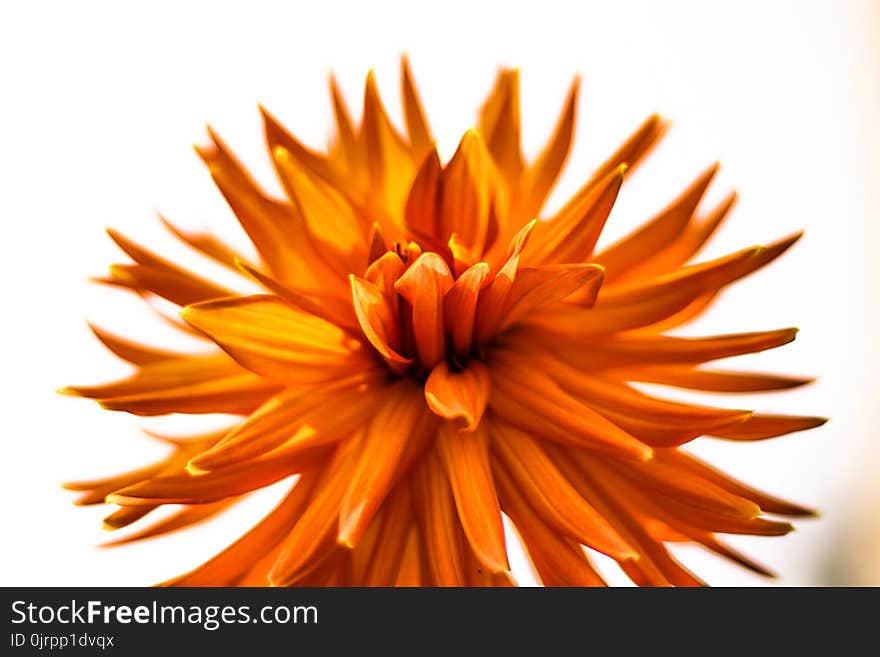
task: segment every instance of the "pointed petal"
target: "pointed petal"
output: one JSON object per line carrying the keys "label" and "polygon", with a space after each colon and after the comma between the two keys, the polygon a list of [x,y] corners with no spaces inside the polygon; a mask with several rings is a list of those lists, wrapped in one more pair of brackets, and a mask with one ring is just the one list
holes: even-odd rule
{"label": "pointed petal", "polygon": [[758,517],[761,513],[760,507],[746,498],[731,493],[700,478],[692,476],[678,468],[671,467],[664,462],[656,460],[643,464],[630,463],[624,464],[610,460],[604,460],[604,464],[639,486],[652,488],[657,493],[671,497],[682,504],[695,507],[708,513],[749,520]]}
{"label": "pointed petal", "polygon": [[599,253],[593,261],[604,266],[606,270],[606,276],[609,282],[630,268],[646,259],[671,242],[684,230],[718,168],[716,164],[702,174],[675,200],[664,210],[641,228]]}
{"label": "pointed petal", "polygon": [[439,238],[445,239],[454,234],[475,254],[481,255],[487,246],[487,238],[490,233],[490,224],[499,202],[497,196],[494,164],[480,135],[476,130],[468,130],[463,136],[455,153],[442,172],[439,202]]}
{"label": "pointed petal", "polygon": [[470,433],[459,432],[453,424],[448,422],[442,425],[437,437],[437,450],[451,486],[459,519],[465,535],[479,562],[493,574],[509,570],[502,519],[490,465],[488,420],[484,420],[476,430]]}
{"label": "pointed petal", "polygon": [[728,215],[737,200],[736,192],[731,192],[703,218],[694,215],[683,233],[674,241],[664,249],[654,254],[653,257],[633,267],[619,277],[621,282],[628,282],[642,280],[673,271],[686,263],[699,252]]}
{"label": "pointed petal", "polygon": [[515,186],[523,167],[520,138],[519,71],[507,69],[499,71],[494,88],[480,110],[478,127],[480,133],[484,136],[489,151],[511,187]]}
{"label": "pointed petal", "polygon": [[350,275],[353,305],[363,333],[380,354],[396,372],[401,373],[414,361],[400,354],[401,338],[396,314],[379,288],[365,279]]}
{"label": "pointed petal", "polygon": [[266,196],[215,133],[209,129],[212,144],[207,147],[200,147],[196,150],[208,167],[212,177],[255,247],[274,275],[286,280],[300,280],[309,273],[311,253],[282,227],[290,225],[290,209]]}
{"label": "pointed petal", "polygon": [[612,377],[618,377],[624,380],[659,384],[710,392],[747,392],[789,389],[811,383],[814,379],[807,377],[799,377],[771,374],[699,369],[688,365],[649,365],[641,366],[635,365],[630,368],[626,368],[606,373]]}
{"label": "pointed petal", "polygon": [[232,585],[272,546],[280,542],[296,523],[309,499],[317,479],[316,471],[309,471],[301,475],[290,491],[278,505],[256,525],[228,547],[202,565],[169,583],[178,586],[213,586]]}
{"label": "pointed petal", "polygon": [[241,261],[237,261],[237,267],[269,291],[303,312],[310,314],[351,331],[358,331],[358,325],[350,304],[334,296],[324,296],[296,289],[280,282]]}
{"label": "pointed petal", "polygon": [[434,142],[410,69],[408,58],[404,55],[401,60],[401,75],[404,112],[409,139],[415,160],[420,160],[429,149],[433,147]]}
{"label": "pointed petal", "polygon": [[393,485],[406,445],[425,411],[420,389],[406,380],[387,395],[387,401],[379,410],[370,423],[365,435],[363,448],[359,456],[341,505],[337,541],[341,545],[351,548],[357,544],[370,521],[380,506]]}
{"label": "pointed petal", "polygon": [[387,389],[382,383],[378,371],[353,375],[342,380],[317,387],[312,387],[304,392],[296,388],[283,391],[265,403],[215,445],[192,459],[186,467],[192,472],[210,471],[255,460],[280,448],[289,454],[338,441],[351,435],[373,415],[378,404],[384,399]]}
{"label": "pointed petal", "polygon": [[367,161],[371,191],[374,195],[374,203],[378,212],[399,224],[402,222],[405,203],[418,161],[414,162],[409,150],[391,123],[379,95],[374,74],[371,70],[368,75],[364,95],[364,110],[362,127],[367,149]]}
{"label": "pointed petal", "polygon": [[225,354],[210,354],[201,356],[192,356],[154,362],[140,367],[132,376],[117,382],[94,386],[78,386],[66,388],[64,392],[98,400],[102,407],[112,410],[121,410],[140,415],[155,415],[173,413],[249,413],[278,391],[278,385],[243,369]]}
{"label": "pointed petal", "polygon": [[501,352],[497,352],[491,360],[492,394],[490,405],[496,415],[528,432],[556,441],[584,449],[598,450],[629,459],[648,460],[651,456],[651,449],[599,414],[568,395],[548,376],[534,368],[522,370],[514,363],[500,359]]}
{"label": "pointed petal", "polygon": [[198,302],[231,296],[234,292],[224,287],[215,284],[176,267],[160,268],[148,265],[135,264],[133,265],[110,265],[110,271],[113,283],[138,292],[149,291],[180,306]]}
{"label": "pointed petal", "polygon": [[534,565],[545,586],[605,586],[604,581],[592,567],[583,549],[580,545],[546,525],[542,519],[535,512],[516,484],[503,468],[495,468],[495,477],[503,510],[510,517],[519,533]]}
{"label": "pointed petal", "polygon": [[236,260],[244,258],[234,248],[226,244],[218,238],[210,234],[185,231],[172,223],[160,213],[159,218],[164,227],[176,237],[197,251],[230,269],[236,270]]}
{"label": "pointed petal", "polygon": [[299,382],[317,382],[331,380],[342,372],[369,368],[368,359],[359,343],[346,335],[340,328],[322,319],[299,312],[277,297],[268,295],[255,295],[187,306],[182,312],[183,319],[207,334],[243,366],[271,379]]}
{"label": "pointed petal", "polygon": [[597,241],[615,203],[624,178],[625,166],[620,166],[595,184],[584,186],[552,219],[537,223],[529,254],[525,259],[529,264],[554,263],[579,263],[588,260],[592,254]]}
{"label": "pointed petal", "polygon": [[589,498],[612,524],[638,551],[638,559],[619,564],[630,578],[639,586],[705,586],[704,582],[698,579],[671,556],[661,541],[656,540],[649,531],[644,518],[633,505],[630,499],[621,494],[620,489],[612,484],[610,479],[603,477],[605,470],[597,470],[598,463],[584,455],[571,453],[572,457],[581,468],[573,468],[570,461],[563,459],[556,460],[571,478],[580,492]]}
{"label": "pointed petal", "polygon": [[389,587],[394,585],[402,562],[412,522],[412,506],[410,488],[406,483],[402,482],[394,487],[383,507],[382,520],[376,540],[377,549],[375,549],[364,576],[364,586],[384,586]]}
{"label": "pointed petal", "polygon": [[412,479],[414,506],[424,542],[427,566],[434,586],[462,586],[466,584],[462,555],[461,533],[454,500],[442,466],[434,452],[429,452],[413,472]]}
{"label": "pointed petal", "polygon": [[576,113],[577,98],[580,82],[576,77],[571,86],[560,117],[548,142],[532,166],[528,168],[516,210],[516,220],[526,221],[536,217],[554,184],[567,158],[571,145]]}
{"label": "pointed petal", "polygon": [[341,444],[324,470],[312,496],[295,525],[285,538],[276,560],[269,574],[269,582],[275,586],[291,585],[321,562],[322,558],[332,551],[334,532],[338,522],[339,511],[362,445],[362,436],[357,436]]}
{"label": "pointed petal", "polygon": [[589,546],[616,559],[626,559],[634,556],[632,549],[607,523],[604,518],[577,493],[570,483],[553,464],[539,444],[523,432],[510,426],[492,422],[492,450],[498,461],[499,467],[504,469],[516,487],[520,490],[544,522],[578,542]]}
{"label": "pointed petal", "polygon": [[395,287],[397,291],[412,307],[412,320],[417,352],[423,369],[429,370],[445,357],[445,329],[443,315],[443,298],[453,283],[452,276],[445,262],[435,253],[426,253],[421,255],[396,283]]}
{"label": "pointed petal", "polygon": [[771,349],[794,341],[798,328],[787,328],[775,330],[694,338],[649,335],[643,336],[620,334],[611,336],[608,340],[593,344],[584,344],[580,341],[566,342],[563,336],[559,336],[559,353],[564,353],[568,362],[577,365],[581,359],[595,369],[641,363],[698,363]]}
{"label": "pointed petal", "polygon": [[338,143],[343,155],[348,169],[351,170],[359,166],[362,157],[351,116],[335,78],[332,74],[329,79],[330,89],[338,138]]}
{"label": "pointed petal", "polygon": [[183,357],[180,353],[171,352],[133,342],[104,330],[90,323],[89,327],[96,337],[113,353],[124,360],[135,365],[145,365],[150,363]]}
{"label": "pointed petal", "polygon": [[119,490],[107,497],[107,502],[124,505],[183,504],[201,504],[224,499],[267,486],[299,472],[325,456],[327,449],[318,448],[289,456],[269,458],[194,476],[187,471],[177,474],[157,477]]}
{"label": "pointed petal", "polygon": [[730,427],[726,427],[712,432],[713,436],[735,440],[751,441],[762,440],[795,432],[811,429],[824,425],[828,420],[827,418],[810,416],[792,416],[786,415],[754,413],[744,422]]}
{"label": "pointed petal", "polygon": [[436,244],[442,244],[447,236],[442,235],[439,208],[440,181],[442,174],[442,166],[436,148],[431,148],[423,158],[410,188],[405,207],[405,226],[418,237],[427,239],[429,248],[435,250]]}
{"label": "pointed petal", "polygon": [[[195,506],[186,506],[171,515],[155,523],[128,535],[101,544],[100,547],[109,547],[127,544],[152,538],[163,535],[198,524],[211,518],[226,510],[226,509],[237,500],[233,499]],[[119,510],[132,511],[148,510],[152,507],[124,507]],[[118,521],[118,516],[114,513],[114,529]],[[105,527],[111,518],[107,517],[104,522]]]}
{"label": "pointed petal", "polygon": [[475,324],[476,338],[478,344],[482,344],[495,335],[503,319],[509,292],[513,284],[519,265],[520,257],[536,224],[534,219],[521,229],[511,241],[507,256],[506,261],[480,295],[477,307]]}
{"label": "pointed petal", "polygon": [[717,470],[708,464],[693,456],[677,450],[657,450],[657,458],[698,476],[734,494],[751,500],[760,506],[765,512],[795,516],[812,516],[816,513],[812,510],[767,494],[740,482],[728,475]]}
{"label": "pointed petal", "polygon": [[533,268],[522,268],[517,271],[517,275],[507,296],[506,306],[499,330],[505,329],[545,306],[561,301],[574,293],[582,291],[585,298],[595,299],[604,277],[604,271],[600,266],[589,264],[549,265]]}
{"label": "pointed petal", "polygon": [[313,244],[320,256],[330,250],[333,258],[324,258],[332,268],[338,259],[353,268],[365,257],[363,251],[367,226],[365,221],[339,190],[309,171],[292,153],[279,145],[272,151],[272,157],[284,189],[308,227],[307,235],[313,239]]}
{"label": "pointed petal", "polygon": [[444,318],[447,332],[451,335],[454,349],[459,358],[466,359],[471,353],[473,349],[473,337],[478,295],[489,279],[489,267],[487,263],[477,263],[469,268],[458,277],[444,297]]}
{"label": "pointed petal", "polygon": [[658,115],[654,114],[647,119],[627,140],[593,175],[591,179],[592,182],[598,181],[623,164],[632,169],[642,162],[645,157],[664,134],[668,126]]}

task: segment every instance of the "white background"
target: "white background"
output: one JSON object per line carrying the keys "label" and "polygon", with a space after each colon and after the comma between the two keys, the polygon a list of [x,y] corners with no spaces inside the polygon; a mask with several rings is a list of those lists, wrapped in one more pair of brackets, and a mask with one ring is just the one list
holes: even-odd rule
{"label": "white background", "polygon": [[[741,360],[741,365],[822,377],[811,388],[750,399],[755,409],[832,416],[824,428],[756,445],[701,441],[694,449],[744,479],[824,511],[786,538],[735,541],[781,573],[780,584],[880,583],[875,560],[880,542],[878,467],[877,315],[880,119],[880,2],[549,2],[536,3],[497,2],[243,3],[4,3],[0,13],[0,216],[2,223],[2,318],[0,322],[2,431],[0,474],[3,526],[0,585],[149,584],[190,568],[220,549],[272,504],[278,488],[256,496],[227,518],[158,542],[111,550],[94,547],[109,536],[99,528],[104,508],[74,508],[58,482],[112,473],[160,456],[162,448],[139,435],[140,420],[53,393],[61,385],[104,381],[127,371],[87,333],[86,318],[122,333],[165,341],[156,323],[125,295],[85,283],[112,262],[125,262],[102,231],[107,224],[176,256],[183,253],[156,227],[156,209],[186,227],[211,226],[236,237],[234,222],[189,144],[204,141],[204,124],[209,121],[271,188],[273,183],[262,143],[256,102],[262,102],[307,142],[321,147],[330,130],[325,74],[334,69],[351,104],[357,104],[367,70],[374,67],[387,104],[399,119],[398,57],[407,51],[444,156],[450,155],[501,64],[520,67],[526,148],[533,153],[553,124],[571,77],[583,75],[575,151],[554,201],[558,203],[647,115],[656,110],[673,121],[673,129],[650,163],[626,182],[607,237],[617,237],[669,199],[704,167],[719,158],[723,164],[713,199],[735,186],[742,200],[708,252],[712,256],[807,228],[806,238],[773,266],[734,288],[692,331],[709,333],[800,326],[798,341],[780,350]],[[701,576],[721,586],[762,582],[690,548],[682,556]],[[518,557],[514,565],[524,584],[533,581]]]}

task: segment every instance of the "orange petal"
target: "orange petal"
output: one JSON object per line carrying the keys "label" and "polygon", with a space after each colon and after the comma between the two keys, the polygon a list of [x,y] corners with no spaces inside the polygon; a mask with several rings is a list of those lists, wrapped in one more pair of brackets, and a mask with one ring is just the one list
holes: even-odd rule
{"label": "orange petal", "polygon": [[[147,270],[159,272],[168,277],[185,281],[185,287],[192,290],[186,296],[195,297],[199,300],[228,296],[232,293],[225,288],[198,276],[178,266],[133,242],[114,229],[108,228],[107,233],[118,246],[137,263],[144,266]],[[138,271],[139,267],[131,270]]]}
{"label": "orange petal", "polygon": [[744,519],[752,519],[760,515],[761,511],[759,506],[747,499],[731,493],[706,481],[656,460],[643,464],[613,462],[608,460],[605,465],[642,487],[650,487],[661,494],[670,496],[683,504],[696,507],[709,513]]}
{"label": "orange petal", "polygon": [[366,144],[370,187],[373,191],[376,210],[398,224],[402,221],[405,203],[415,171],[417,162],[413,162],[409,149],[392,125],[380,98],[375,79],[374,72],[369,71],[364,94],[364,108],[362,128]]}
{"label": "orange petal", "polygon": [[[709,424],[726,423],[744,419],[751,413],[741,410],[715,408],[682,403],[656,398],[640,392],[624,384],[620,384],[598,376],[592,376],[555,358],[548,358],[541,361],[542,368],[565,390],[587,405],[610,409],[639,418],[679,426],[686,426],[694,422],[704,422]],[[521,367],[527,365],[522,358],[518,358]]]}
{"label": "orange petal", "polygon": [[536,217],[553,186],[567,158],[570,149],[574,127],[578,92],[580,80],[576,77],[571,86],[560,117],[548,142],[535,161],[527,170],[513,219],[516,224]]}
{"label": "orange petal", "polygon": [[489,97],[481,107],[478,124],[479,132],[484,135],[488,149],[510,186],[514,186],[522,170],[522,157],[520,145],[519,75],[518,70],[500,70],[495,84]]}
{"label": "orange petal", "polygon": [[427,241],[428,248],[435,251],[437,244],[441,244],[449,237],[442,234],[438,208],[439,186],[442,173],[442,165],[436,148],[431,148],[424,157],[409,191],[405,207],[405,225],[410,232],[414,232],[416,236]]}
{"label": "orange petal", "polygon": [[341,443],[331,462],[327,464],[315,488],[315,492],[296,524],[286,537],[276,560],[269,574],[269,582],[275,586],[283,586],[292,584],[315,567],[332,551],[334,530],[338,523],[339,511],[362,445],[362,436]]}
{"label": "orange petal", "polygon": [[322,319],[299,312],[277,297],[268,295],[255,295],[187,306],[181,314],[186,321],[207,334],[243,366],[271,379],[299,382],[319,382],[331,380],[342,371],[368,367],[368,360],[359,343],[349,337],[338,327]]}
{"label": "orange petal", "polygon": [[706,218],[694,216],[682,234],[665,248],[655,254],[649,259],[633,267],[619,277],[621,282],[629,282],[648,279],[654,276],[671,272],[687,262],[699,252],[728,215],[737,200],[736,192],[731,192],[707,214]]}
{"label": "orange petal", "polygon": [[[282,125],[264,106],[258,105],[264,124],[264,131],[267,144],[271,153],[280,148],[289,153],[313,173],[327,182],[332,184],[337,182],[337,178],[325,156],[306,147],[288,131]],[[280,177],[284,175],[279,172]]]}
{"label": "orange petal", "polygon": [[97,399],[103,407],[112,410],[121,410],[140,415],[155,415],[171,413],[249,413],[278,391],[279,386],[245,370],[224,353],[176,358],[153,362],[140,367],[133,375],[121,381],[95,386],[76,386],[65,388],[62,392]]}
{"label": "orange petal", "polygon": [[281,447],[289,454],[338,441],[349,436],[373,415],[377,404],[383,400],[387,390],[380,380],[381,374],[371,372],[357,374],[327,385],[311,388],[304,392],[298,389],[287,389],[269,400],[216,444],[190,461],[187,467],[194,472],[213,470],[256,459]]}
{"label": "orange petal", "polygon": [[742,440],[746,441],[761,440],[779,436],[794,432],[806,430],[821,426],[828,422],[827,418],[810,416],[795,416],[754,413],[746,421],[731,427],[726,427],[712,432],[713,436],[735,440]]}
{"label": "orange petal", "polygon": [[706,586],[673,558],[663,544],[651,535],[644,518],[634,506],[631,499],[622,494],[621,489],[613,484],[609,478],[603,478],[605,471],[594,469],[598,464],[581,454],[571,454],[581,467],[579,472],[563,459],[557,461],[572,478],[580,492],[590,498],[617,529],[624,535],[638,551],[638,559],[619,564],[623,569],[639,586]]}
{"label": "orange petal", "polygon": [[388,251],[370,265],[367,269],[364,276],[368,281],[378,287],[394,310],[394,301],[396,297],[395,283],[405,272],[406,266],[400,256],[395,251]]}
{"label": "orange petal", "polygon": [[494,336],[502,322],[509,293],[514,281],[519,265],[520,257],[537,222],[532,220],[518,232],[511,241],[507,256],[506,261],[480,295],[476,312],[475,329],[477,342],[482,344],[490,338]]}
{"label": "orange petal", "polygon": [[364,586],[394,586],[402,563],[412,522],[412,508],[410,488],[407,483],[402,482],[393,489],[383,507],[382,520],[376,540],[377,549],[375,549],[364,576]]}
{"label": "orange petal", "polygon": [[401,75],[404,112],[407,130],[415,159],[420,160],[429,149],[433,147],[434,142],[412,75],[407,57],[403,56],[401,60]]}
{"label": "orange petal", "polygon": [[591,178],[591,182],[594,184],[622,165],[626,165],[631,170],[643,161],[645,157],[664,134],[668,126],[658,115],[654,114],[647,119],[610,158],[603,163]]}
{"label": "orange petal", "polygon": [[445,357],[445,330],[443,316],[443,298],[452,284],[452,276],[445,262],[435,253],[425,253],[420,256],[396,283],[396,290],[412,306],[412,320],[417,352],[422,367],[429,370]]}
{"label": "orange petal", "polygon": [[570,483],[554,465],[537,442],[518,429],[492,422],[492,450],[499,463],[544,522],[578,542],[589,546],[616,559],[625,559],[634,556],[632,549],[607,523],[604,518],[577,493]]}
{"label": "orange petal", "polygon": [[814,379],[807,377],[796,377],[771,374],[699,369],[688,365],[635,365],[629,368],[607,372],[608,376],[625,380],[659,384],[704,391],[721,392],[748,392],[787,389],[811,383]]}
{"label": "orange petal", "polygon": [[[185,506],[169,516],[149,526],[127,535],[101,544],[100,547],[108,547],[128,544],[152,538],[195,525],[209,519],[226,510],[237,499],[233,498],[213,503],[194,506]],[[115,528],[118,523],[118,516],[114,513],[113,522],[109,517],[104,520],[105,527],[112,522]],[[120,510],[134,511],[152,509],[148,506],[138,507],[124,507]]]}
{"label": "orange petal", "polygon": [[412,478],[414,506],[425,546],[425,559],[434,586],[464,586],[466,582],[462,558],[462,548],[457,514],[454,499],[442,467],[435,453],[429,452],[414,471]]}
{"label": "orange petal", "polygon": [[651,456],[652,450],[598,413],[580,403],[562,390],[554,381],[544,374],[533,369],[521,370],[511,363],[498,360],[500,352],[496,352],[492,365],[492,395],[489,405],[499,417],[529,432],[555,441],[585,449],[599,450],[628,459],[648,460]]}
{"label": "orange petal", "polygon": [[559,342],[560,353],[565,353],[567,361],[576,364],[581,356],[595,368],[612,367],[637,363],[698,363],[771,349],[793,341],[798,331],[795,327],[775,330],[694,338],[684,338],[668,336],[656,336],[616,335],[598,344],[584,344],[580,341],[570,342],[560,335]]}
{"label": "orange petal", "polygon": [[294,279],[300,285],[308,287],[306,283],[317,282],[314,272],[326,267],[317,260],[316,255],[292,224],[290,208],[266,196],[215,133],[209,129],[212,146],[196,149],[209,168],[213,179],[273,275],[285,281]]}
{"label": "orange petal", "polygon": [[412,524],[406,537],[404,551],[396,578],[393,586],[400,587],[418,587],[431,585],[426,574],[427,565],[425,564],[423,542],[416,526]]}
{"label": "orange petal", "polygon": [[728,475],[717,470],[693,456],[677,450],[665,450],[657,450],[657,458],[698,476],[734,494],[751,500],[757,504],[765,511],[782,515],[801,516],[809,516],[816,515],[814,511],[804,507],[761,492],[736,480]]}
{"label": "orange petal", "polygon": [[493,212],[497,212],[496,186],[494,165],[479,132],[469,129],[463,136],[455,153],[442,172],[439,203],[439,237],[446,239],[455,233],[473,254],[481,255],[486,249]]}
{"label": "orange petal", "polygon": [[234,294],[231,290],[215,284],[176,267],[162,268],[142,264],[122,265],[110,265],[111,283],[137,291],[149,291],[178,305],[185,305],[218,298],[227,297]]}
{"label": "orange petal", "polygon": [[502,468],[495,468],[495,478],[503,511],[510,517],[519,533],[534,565],[545,586],[605,586],[604,582],[589,562],[582,546],[546,525],[523,496],[520,489]]}
{"label": "orange petal", "polygon": [[332,185],[313,174],[289,151],[278,145],[271,153],[285,191],[308,226],[307,234],[314,239],[314,244],[321,256],[330,251],[324,258],[333,268],[340,262],[353,266],[358,262],[357,256],[363,256],[366,224],[342,193]]}
{"label": "orange petal", "polygon": [[130,363],[137,365],[145,365],[150,363],[183,357],[180,353],[171,352],[133,342],[113,334],[90,323],[88,326],[101,343],[117,356]]}
{"label": "orange petal", "polygon": [[531,250],[525,261],[531,263],[578,263],[586,261],[591,255],[596,243],[617,198],[624,177],[625,167],[621,166],[610,173],[596,184],[587,184],[549,221],[539,222],[536,227]]}
{"label": "orange petal", "polygon": [[425,411],[420,388],[405,380],[386,396],[387,401],[379,410],[370,423],[365,435],[363,447],[351,476],[339,514],[339,528],[337,543],[350,548],[357,544],[370,521],[392,487],[407,443]]}
{"label": "orange petal", "polygon": [[397,373],[401,373],[412,363],[412,359],[403,356],[398,352],[401,348],[401,339],[396,314],[388,302],[381,289],[364,279],[350,275],[353,305],[363,333],[380,354]]}
{"label": "orange petal", "polygon": [[236,249],[226,244],[218,238],[208,233],[198,233],[186,231],[178,227],[160,214],[159,219],[165,228],[180,240],[199,252],[230,269],[236,269],[236,260],[244,258]]}
{"label": "orange petal", "polygon": [[630,268],[649,258],[656,252],[670,243],[684,230],[717,170],[716,165],[707,170],[696,180],[674,201],[656,217],[639,229],[598,254],[593,261],[604,266],[606,270],[606,276],[609,282]]}
{"label": "orange petal", "polygon": [[452,423],[447,422],[442,425],[437,437],[437,450],[449,480],[462,528],[477,559],[491,572],[495,573],[509,570],[502,519],[489,461],[489,436],[487,420],[484,420],[473,433],[459,432]]}
{"label": "orange petal", "polygon": [[262,556],[274,545],[281,541],[297,522],[309,499],[317,479],[316,471],[310,471],[301,475],[285,498],[265,517],[256,525],[228,547],[214,557],[195,569],[168,583],[180,586],[211,586],[232,585]]}
{"label": "orange petal", "polygon": [[532,268],[522,268],[517,271],[517,275],[507,296],[506,306],[499,330],[504,330],[542,307],[558,302],[578,291],[585,291],[585,297],[594,299],[602,283],[604,272],[600,266],[589,264],[553,265]]}
{"label": "orange petal", "polygon": [[652,327],[651,334],[660,332],[653,329],[657,322],[666,320],[687,309],[694,301],[696,295],[692,290],[671,290],[666,294],[648,298],[642,301],[628,305],[605,307],[584,307],[583,302],[590,300],[578,296],[577,306],[570,304],[551,309],[528,319],[528,323],[552,334],[565,334],[569,336],[588,339],[601,334],[615,333],[648,327]]}
{"label": "orange petal", "polygon": [[329,78],[330,90],[338,138],[338,144],[344,158],[347,170],[351,171],[359,167],[363,159],[363,154],[356,136],[350,113],[334,76],[331,74]]}
{"label": "orange petal", "polygon": [[489,268],[488,263],[477,263],[469,268],[459,276],[444,297],[444,318],[447,330],[452,338],[453,346],[458,357],[465,359],[471,354],[473,347],[473,333],[479,292],[488,280]]}
{"label": "orange petal", "polygon": [[358,330],[357,321],[353,314],[351,304],[335,296],[325,296],[302,291],[280,282],[241,261],[236,261],[237,268],[246,273],[269,291],[273,293],[303,312],[310,314],[349,330]]}
{"label": "orange petal", "polygon": [[490,382],[489,371],[481,361],[473,360],[465,367],[459,371],[451,371],[446,362],[440,362],[432,371],[425,384],[424,393],[429,407],[438,415],[449,420],[463,420],[464,430],[468,432],[474,431],[480,422],[486,407],[490,393]]}
{"label": "orange petal", "polygon": [[107,502],[123,505],[183,504],[200,504],[224,499],[267,486],[302,470],[326,455],[326,448],[316,448],[288,457],[269,458],[198,475],[192,475],[188,472],[154,478],[119,490],[107,497]]}

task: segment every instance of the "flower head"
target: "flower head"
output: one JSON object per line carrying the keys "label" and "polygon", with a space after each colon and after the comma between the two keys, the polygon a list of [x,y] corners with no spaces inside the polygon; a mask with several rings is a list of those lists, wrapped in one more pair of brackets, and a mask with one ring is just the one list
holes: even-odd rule
{"label": "flower head", "polygon": [[806,379],[705,368],[706,362],[780,346],[795,339],[795,328],[685,339],[666,334],[705,311],[724,287],[773,261],[798,239],[798,235],[690,265],[732,207],[734,195],[705,212],[699,204],[717,169],[708,168],[643,227],[599,252],[596,243],[628,172],[638,166],[664,132],[664,122],[651,116],[556,213],[537,219],[568,154],[573,134],[578,84],[573,84],[555,129],[539,156],[528,162],[521,152],[517,72],[503,69],[481,110],[476,128],[466,131],[450,161],[442,163],[405,60],[402,79],[406,131],[400,133],[387,117],[371,74],[367,79],[361,122],[356,126],[331,79],[336,132],[327,154],[308,149],[263,110],[267,148],[286,196],[275,199],[263,191],[215,134],[198,152],[260,257],[253,262],[211,235],[187,232],[162,219],[168,229],[190,247],[263,287],[263,294],[242,295],[163,258],[112,230],[109,235],[134,262],[113,266],[103,282],[129,289],[149,301],[158,296],[182,308],[172,323],[206,343],[198,354],[177,353],[139,344],[95,328],[98,339],[136,369],[125,381],[68,389],[112,409],[139,415],[225,413],[241,418],[222,432],[168,440],[172,453],[160,463],[104,480],[67,485],[84,492],[80,502],[119,505],[104,522],[109,528],[127,527],[163,504],[183,505],[177,513],[122,540],[141,539],[194,523],[223,510],[247,493],[294,475],[289,492],[272,512],[218,556],[172,582],[187,585],[511,585],[502,512],[511,519],[542,581],[548,585],[602,585],[584,546],[612,557],[638,585],[700,584],[666,549],[669,542],[693,541],[761,573],[766,570],[726,545],[718,534],[782,535],[792,526],[766,515],[801,516],[811,511],[749,488],[678,448],[701,435],[740,441],[760,440],[819,425],[821,418],[772,415],[683,403],[649,395],[632,385],[644,382],[703,391],[748,392],[801,386]]}

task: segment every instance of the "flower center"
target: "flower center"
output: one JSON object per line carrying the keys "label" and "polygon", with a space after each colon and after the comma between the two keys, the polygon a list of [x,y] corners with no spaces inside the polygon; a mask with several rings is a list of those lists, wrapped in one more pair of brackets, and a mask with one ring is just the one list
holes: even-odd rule
{"label": "flower center", "polygon": [[486,262],[469,265],[454,256],[451,250],[446,253],[423,251],[419,244],[398,242],[388,250],[375,257],[362,277],[351,276],[354,306],[364,336],[395,375],[426,377],[438,363],[445,362],[451,371],[460,371],[494,333],[489,315],[490,305],[478,297],[489,279],[489,266]]}

